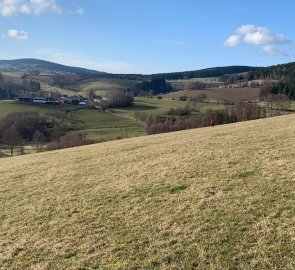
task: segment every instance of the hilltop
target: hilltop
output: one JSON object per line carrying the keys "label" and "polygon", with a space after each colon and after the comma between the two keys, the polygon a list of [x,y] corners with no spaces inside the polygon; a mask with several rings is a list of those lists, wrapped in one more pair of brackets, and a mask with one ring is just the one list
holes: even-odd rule
{"label": "hilltop", "polygon": [[262,68],[251,73],[250,77],[253,79],[267,79],[278,80],[295,79],[295,62],[290,62],[290,63],[275,65],[263,68]]}
{"label": "hilltop", "polygon": [[0,70],[7,71],[14,71],[27,72],[31,70],[38,70],[42,72],[53,72],[68,73],[87,74],[98,75],[96,74],[101,74],[104,72],[77,67],[68,66],[47,61],[38,59],[28,58],[23,58],[25,59],[5,60],[0,60]]}
{"label": "hilltop", "polygon": [[254,71],[261,68],[257,67],[243,66],[237,66],[215,67],[197,70],[189,71],[177,72],[163,73],[159,73],[147,75],[137,74],[113,74],[89,69],[77,67],[68,66],[47,61],[38,59],[30,58],[22,58],[24,59],[4,60],[0,60],[0,70],[7,71],[12,71],[27,72],[31,70],[38,70],[42,72],[72,73],[76,74],[85,75],[100,75],[100,77],[108,78],[127,79],[149,79],[155,77],[160,77],[168,79],[166,80],[171,80],[187,78],[197,78],[216,77],[220,77],[224,75]]}
{"label": "hilltop", "polygon": [[152,77],[159,76],[164,78],[168,80],[177,80],[185,78],[189,79],[194,78],[204,78],[217,77],[221,77],[225,75],[244,73],[249,72],[253,72],[261,69],[261,67],[245,66],[227,66],[223,67],[215,67],[197,70],[192,71],[176,72],[167,73],[155,74],[151,75]]}
{"label": "hilltop", "polygon": [[64,150],[0,160],[0,244],[0,264],[3,269],[29,268],[34,269],[294,269],[294,223],[295,153],[294,149],[295,141],[295,114],[280,117],[220,126],[136,138]]}

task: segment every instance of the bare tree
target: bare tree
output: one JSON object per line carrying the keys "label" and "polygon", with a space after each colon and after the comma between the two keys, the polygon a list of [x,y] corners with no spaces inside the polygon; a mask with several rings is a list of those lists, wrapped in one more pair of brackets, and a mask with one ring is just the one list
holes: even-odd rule
{"label": "bare tree", "polygon": [[4,131],[2,138],[3,143],[10,146],[11,157],[13,156],[13,152],[16,145],[18,145],[21,141],[21,137],[16,126],[15,125],[11,126],[11,127]]}
{"label": "bare tree", "polygon": [[88,96],[91,101],[93,101],[95,97],[95,93],[93,89],[92,89],[88,91]]}
{"label": "bare tree", "polygon": [[33,140],[37,147],[37,148],[38,153],[41,149],[42,143],[46,142],[45,141],[45,137],[44,134],[37,130],[37,132],[36,130],[33,136]]}
{"label": "bare tree", "polygon": [[74,147],[84,145],[84,142],[85,140],[81,134],[76,134],[78,133],[69,132],[71,133],[68,133],[59,139],[59,149]]}
{"label": "bare tree", "polygon": [[275,94],[270,94],[266,96],[265,101],[266,99],[268,109],[273,110],[281,110],[285,111],[286,110],[290,107],[291,103],[289,97],[283,94],[273,95]]}

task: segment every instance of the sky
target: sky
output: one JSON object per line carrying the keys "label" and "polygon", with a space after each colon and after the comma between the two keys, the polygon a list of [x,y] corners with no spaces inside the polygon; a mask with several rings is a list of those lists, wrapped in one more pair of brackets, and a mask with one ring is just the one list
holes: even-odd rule
{"label": "sky", "polygon": [[83,67],[113,73],[141,73],[145,74],[191,70],[220,66],[235,65],[267,66],[275,64],[290,62],[295,60],[295,19],[294,15],[295,5],[295,0],[268,1],[262,0],[249,0],[245,1],[235,0],[0,0],[0,59],[35,58],[47,60],[63,64]]}

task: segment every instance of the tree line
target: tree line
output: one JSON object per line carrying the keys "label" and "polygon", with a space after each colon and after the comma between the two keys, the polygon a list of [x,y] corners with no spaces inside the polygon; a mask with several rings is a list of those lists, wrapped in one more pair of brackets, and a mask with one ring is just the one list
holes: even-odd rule
{"label": "tree line", "polygon": [[154,78],[150,80],[146,80],[141,83],[136,85],[136,87],[135,91],[138,93],[149,93],[152,95],[156,95],[164,93],[167,93],[172,91],[172,87],[170,83],[166,82],[166,80],[167,79],[158,77],[159,78]]}
{"label": "tree line", "polygon": [[103,140],[95,141],[86,139],[82,134],[69,130],[64,122],[51,120],[40,116],[38,112],[14,112],[0,119],[0,144],[5,145],[10,148],[10,155],[13,156],[15,148],[18,146],[23,150],[22,146],[26,143],[34,143],[34,144],[39,152],[43,148],[44,144],[47,144],[47,149],[50,150],[60,149],[84,145],[101,142]]}
{"label": "tree line", "polygon": [[17,98],[20,92],[23,91],[27,91],[36,92],[41,90],[41,87],[40,82],[35,81],[35,80],[24,78],[23,79],[21,83],[18,83],[6,78],[0,72],[0,99],[12,99]]}
{"label": "tree line", "polygon": [[249,73],[249,79],[252,80],[264,79],[279,80],[291,79],[295,79],[295,62],[291,62],[293,63],[281,64],[259,69]]}
{"label": "tree line", "polygon": [[40,116],[38,112],[17,112],[10,114],[0,120],[0,143],[4,144],[9,146],[12,157],[14,149],[17,145],[24,143],[22,142],[26,141],[40,140],[45,141],[47,137],[48,139],[48,135],[45,123],[45,119]]}
{"label": "tree line", "polygon": [[220,110],[209,110],[205,113],[201,113],[197,115],[189,117],[161,116],[155,116],[157,117],[150,116],[138,115],[138,119],[144,119],[146,123],[147,133],[152,134],[163,133],[188,129],[205,127],[210,126],[211,120],[213,120],[215,124],[219,125],[238,122],[258,119],[266,117],[266,112],[265,108],[252,104],[247,104],[242,102],[232,106],[228,106],[224,109]]}
{"label": "tree line", "polygon": [[284,95],[290,99],[295,100],[295,79],[293,80],[281,81],[275,84],[268,84],[261,87],[260,92],[260,97],[261,99],[265,99],[268,95]]}

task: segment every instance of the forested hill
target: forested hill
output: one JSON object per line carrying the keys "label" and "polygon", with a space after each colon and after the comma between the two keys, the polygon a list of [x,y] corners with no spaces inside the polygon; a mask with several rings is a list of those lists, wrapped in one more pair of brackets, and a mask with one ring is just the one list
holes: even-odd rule
{"label": "forested hill", "polygon": [[30,58],[23,58],[25,59],[5,60],[0,60],[0,72],[1,70],[12,71],[17,71],[26,72],[32,70],[38,70],[44,72],[56,72],[65,73],[88,74],[92,74],[94,75],[103,74],[103,72],[77,67],[68,66],[42,60]]}
{"label": "forested hill", "polygon": [[276,65],[264,68],[258,69],[251,73],[250,79],[268,79],[279,80],[286,79],[290,80],[290,79],[294,80],[295,78],[295,62],[291,62],[291,63]]}
{"label": "forested hill", "polygon": [[229,66],[225,67],[216,67],[198,70],[192,71],[177,72],[156,74],[151,75],[152,77],[156,77],[157,76],[162,77],[168,80],[174,80],[188,78],[186,79],[193,78],[197,78],[216,77],[220,77],[225,75],[255,71],[260,69],[260,67],[242,66]]}
{"label": "forested hill", "polygon": [[216,67],[198,70],[178,72],[164,73],[152,74],[148,75],[136,74],[114,74],[108,73],[77,67],[68,66],[55,63],[43,60],[30,58],[22,58],[24,59],[6,60],[0,60],[0,71],[15,71],[26,72],[36,70],[43,72],[70,73],[90,76],[88,75],[94,76],[110,78],[128,79],[135,80],[147,80],[155,78],[162,78],[168,80],[184,79],[195,78],[216,77],[220,77],[224,75],[228,75],[232,74],[248,72],[252,71],[256,71],[259,67],[242,66],[238,66]]}

